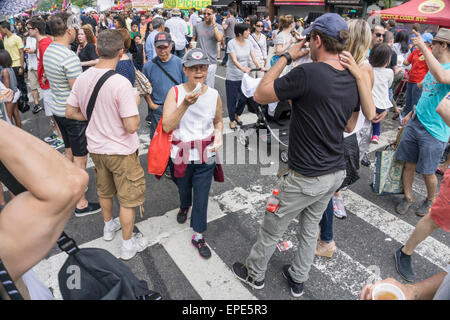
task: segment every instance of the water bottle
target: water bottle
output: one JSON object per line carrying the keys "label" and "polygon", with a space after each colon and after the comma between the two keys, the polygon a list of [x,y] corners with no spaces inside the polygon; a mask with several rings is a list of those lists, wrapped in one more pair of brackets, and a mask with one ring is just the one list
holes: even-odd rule
{"label": "water bottle", "polygon": [[266,210],[269,212],[275,213],[277,211],[279,204],[279,200],[277,196],[279,194],[279,190],[274,188],[273,193],[268,199],[267,202]]}

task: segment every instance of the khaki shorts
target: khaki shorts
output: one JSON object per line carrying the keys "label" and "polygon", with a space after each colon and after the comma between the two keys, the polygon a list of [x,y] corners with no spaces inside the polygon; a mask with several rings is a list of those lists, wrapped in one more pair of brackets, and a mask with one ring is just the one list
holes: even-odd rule
{"label": "khaki shorts", "polygon": [[90,153],[91,157],[95,165],[96,183],[98,196],[101,198],[112,198],[116,194],[121,207],[132,208],[140,206],[144,203],[146,186],[145,184],[144,171],[140,164],[137,153],[126,155],[110,155],[94,154]]}
{"label": "khaki shorts", "polygon": [[28,77],[29,83],[31,90],[38,90],[39,87],[40,89],[40,85],[38,79],[37,71],[35,70],[28,70]]}

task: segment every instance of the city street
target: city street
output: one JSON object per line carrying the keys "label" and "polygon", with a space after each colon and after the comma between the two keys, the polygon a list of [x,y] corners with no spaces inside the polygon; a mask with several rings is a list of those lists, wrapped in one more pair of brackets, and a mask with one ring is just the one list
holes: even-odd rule
{"label": "city street", "polygon": [[[225,84],[226,68],[219,66],[216,77],[216,87],[221,95],[224,108],[224,146],[220,158],[226,160],[224,165],[225,183],[212,182],[208,214],[208,229],[203,236],[214,253],[209,260],[203,260],[191,243],[192,230],[189,226],[189,220],[181,226],[176,220],[179,204],[177,188],[173,182],[164,177],[160,180],[147,174],[147,153],[149,142],[149,128],[144,120],[148,111],[143,99],[140,107],[141,123],[138,131],[140,139],[140,160],[146,174],[146,185],[147,189],[143,218],[136,209],[136,226],[149,240],[149,247],[126,263],[134,272],[137,278],[147,281],[151,290],[160,292],[164,300],[242,299],[293,300],[288,286],[281,273],[282,266],[292,260],[298,243],[297,236],[298,222],[294,221],[280,241],[292,241],[293,247],[283,253],[276,249],[267,269],[264,290],[253,290],[238,280],[233,274],[231,267],[235,261],[244,262],[256,238],[258,230],[265,213],[266,200],[276,185],[276,170],[286,164],[280,162],[278,154],[273,153],[269,161],[262,159],[255,164],[248,160],[255,158],[259,149],[252,138],[247,151],[236,139],[237,134],[229,129],[226,107]],[[305,294],[299,299],[312,300],[329,300],[357,299],[361,289],[365,284],[381,278],[391,277],[404,282],[395,269],[394,253],[408,238],[420,218],[413,213],[426,197],[426,189],[422,176],[417,176],[413,187],[414,205],[405,216],[395,214],[395,205],[401,196],[376,196],[371,189],[375,160],[375,151],[383,149],[389,142],[395,140],[399,123],[390,113],[382,124],[380,143],[370,147],[371,168],[360,166],[360,180],[343,193],[348,216],[345,220],[334,219],[334,233],[337,249],[332,258],[316,257],[310,273],[310,278],[305,284]],[[450,261],[450,236],[442,230],[438,230],[418,247],[413,257],[413,265],[417,280],[422,280],[445,268]],[[102,239],[104,222],[100,213],[80,218],[72,216],[65,230],[82,247],[94,247],[103,248],[118,256],[121,242],[121,233],[117,232],[113,241],[107,242]],[[52,289],[56,298],[61,299],[58,284],[58,271],[67,257],[56,245],[44,260],[34,268],[41,280]],[[36,115],[29,112],[21,115],[24,130],[42,139],[50,134],[49,123],[42,111]],[[89,159],[87,170],[90,176],[87,197],[89,201],[97,201],[93,163]],[[255,123],[256,115],[247,113],[241,117],[245,124]],[[232,164],[237,153],[236,162],[245,155],[245,164]],[[115,199],[114,217],[118,216],[118,204]],[[264,136],[258,144],[265,150]],[[42,180],[42,188],[46,188],[46,182]]]}

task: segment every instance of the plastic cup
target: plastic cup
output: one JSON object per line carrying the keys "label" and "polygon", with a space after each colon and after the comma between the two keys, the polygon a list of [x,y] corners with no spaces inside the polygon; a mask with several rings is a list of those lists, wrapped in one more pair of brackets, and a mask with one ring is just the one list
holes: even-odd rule
{"label": "plastic cup", "polygon": [[196,48],[197,44],[197,42],[196,41],[192,41],[191,44],[192,48]]}
{"label": "plastic cup", "polygon": [[372,291],[372,300],[406,300],[405,296],[401,289],[398,287],[392,284],[388,283],[380,283],[375,286]]}

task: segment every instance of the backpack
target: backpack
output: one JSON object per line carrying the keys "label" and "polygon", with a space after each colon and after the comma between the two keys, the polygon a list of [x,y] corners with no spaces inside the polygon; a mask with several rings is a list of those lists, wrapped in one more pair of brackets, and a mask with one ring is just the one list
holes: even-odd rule
{"label": "backpack", "polygon": [[[58,280],[61,293],[64,300],[161,300],[162,298],[159,293],[149,290],[147,283],[142,280],[138,280],[126,265],[106,250],[97,248],[78,248],[75,241],[63,232],[57,243],[60,249],[66,252],[69,256],[61,268],[58,274]],[[0,258],[0,281],[3,285],[12,300],[23,300],[23,299],[10,277]]]}
{"label": "backpack", "polygon": [[161,300],[162,298],[159,293],[149,290],[147,283],[142,280],[138,280],[129,268],[121,261],[104,249],[94,248],[78,248],[74,240],[63,233],[57,242],[60,249],[66,252],[69,256],[61,268],[58,274],[59,287],[64,300]]}

